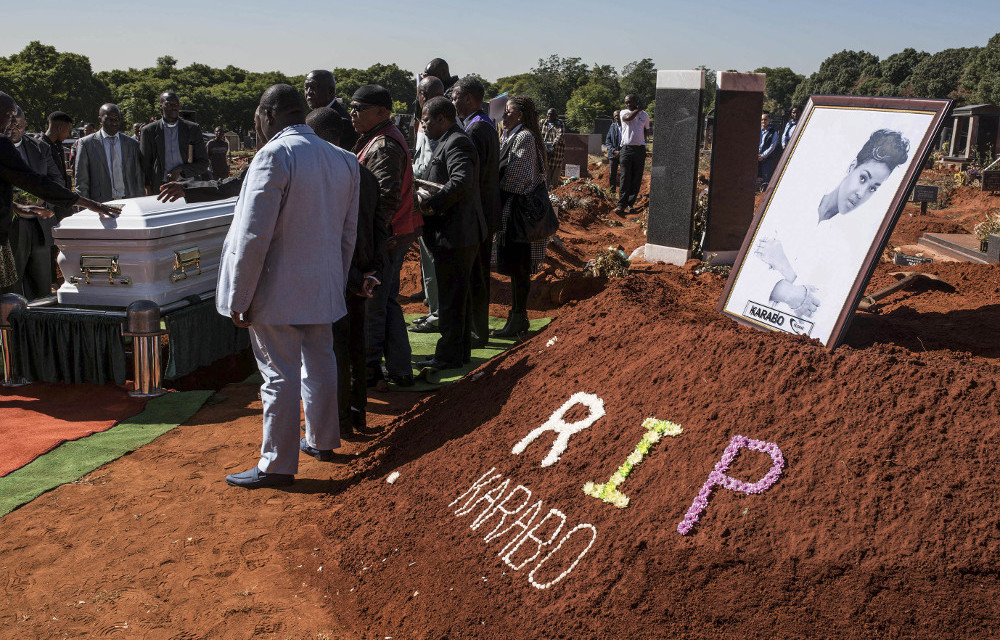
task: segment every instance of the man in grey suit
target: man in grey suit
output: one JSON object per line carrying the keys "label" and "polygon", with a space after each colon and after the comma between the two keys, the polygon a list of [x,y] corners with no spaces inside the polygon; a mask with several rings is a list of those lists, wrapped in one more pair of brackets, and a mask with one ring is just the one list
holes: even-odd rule
{"label": "man in grey suit", "polygon": [[140,160],[139,143],[125,135],[120,135],[121,125],[121,113],[116,104],[107,103],[100,108],[99,117],[102,127],[95,133],[85,137],[79,141],[75,167],[76,191],[85,198],[101,202],[145,195]]}
{"label": "man in grey suit", "polygon": [[[69,208],[52,206],[46,203],[46,207],[56,214],[46,218],[36,217],[30,218],[16,217],[13,222],[11,241],[18,280],[9,290],[21,292],[29,300],[50,295],[52,282],[51,249],[53,242],[51,234],[51,228],[70,213]],[[44,145],[25,135],[26,121],[23,111],[19,107],[15,118],[8,132],[8,137],[31,170],[48,178],[61,186],[65,186],[63,175],[55,163],[48,145]]]}
{"label": "man in grey suit", "polygon": [[[359,163],[353,155],[322,140],[306,124],[303,96],[289,85],[280,84],[270,87],[261,98],[256,117],[260,131],[268,141],[253,158],[240,193],[231,227],[224,242],[215,303],[220,314],[229,315],[237,326],[249,327],[252,345],[264,382],[260,389],[263,403],[263,442],[259,464],[244,472],[226,476],[230,485],[252,488],[292,484],[297,468],[299,450],[326,462],[334,459],[333,449],[339,448],[337,374],[331,325],[346,314],[345,290],[356,238],[359,197]],[[305,413],[305,438],[299,439],[300,399]]]}

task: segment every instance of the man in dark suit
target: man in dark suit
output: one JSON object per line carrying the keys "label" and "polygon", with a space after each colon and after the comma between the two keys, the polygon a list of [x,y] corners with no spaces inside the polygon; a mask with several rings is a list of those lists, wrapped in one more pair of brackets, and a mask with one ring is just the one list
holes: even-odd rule
{"label": "man in dark suit", "polygon": [[470,296],[473,338],[473,348],[480,348],[486,345],[489,336],[490,270],[493,234],[499,230],[502,210],[499,187],[499,138],[494,124],[482,109],[485,88],[480,80],[473,76],[466,76],[453,85],[452,100],[465,131],[474,143],[479,161],[479,188],[482,207],[487,229],[486,237],[479,247],[470,282]]}
{"label": "man in dark suit", "polygon": [[419,367],[442,369],[459,368],[471,358],[471,329],[470,280],[480,245],[484,241],[487,229],[479,191],[479,160],[475,145],[457,123],[455,106],[443,96],[426,101],[423,106],[421,122],[427,137],[438,142],[425,176],[427,181],[443,185],[435,194],[418,190],[418,201],[425,218],[423,237],[433,254],[439,286],[439,326],[442,336],[438,341],[433,358],[417,363]]}
{"label": "man in dark suit", "polygon": [[[314,70],[307,75],[304,81],[304,93],[306,101],[310,109],[314,110],[325,107],[333,109],[344,121],[351,122],[350,115],[345,106],[336,97],[336,82],[333,73],[328,70]],[[340,141],[336,146],[346,149],[351,150],[358,139],[359,135],[352,127],[348,127],[342,132]]]}
{"label": "man in dark suit", "polygon": [[[348,315],[333,324],[335,352],[337,356],[340,431],[342,436],[351,435],[356,428],[365,428],[367,399],[365,310],[366,300],[373,297],[374,290],[384,279],[382,272],[386,262],[386,243],[388,239],[389,220],[385,209],[378,206],[380,194],[378,180],[370,170],[361,165],[357,238],[347,281],[346,299]],[[353,129],[349,120],[344,120],[334,108],[320,107],[310,112],[305,121],[319,137],[336,146],[341,146],[344,133]]]}
{"label": "man in dark suit", "polygon": [[180,118],[180,104],[178,96],[172,92],[164,92],[160,97],[162,118],[141,128],[140,139],[143,172],[147,196],[157,194],[162,183],[175,181],[181,178],[198,178],[209,169],[209,163],[205,142],[199,124]]}
{"label": "man in dark suit", "polygon": [[75,166],[75,190],[84,197],[101,202],[117,199],[138,197],[144,195],[139,144],[131,138],[121,133],[121,114],[117,105],[109,103],[100,107],[99,116],[102,127],[96,132],[79,140]]}
{"label": "man in dark suit", "polygon": [[68,186],[71,182],[66,168],[65,151],[62,142],[71,136],[73,125],[72,117],[61,111],[56,111],[48,115],[48,127],[44,134],[38,137],[37,141],[48,146],[54,161],[64,181],[64,186]]}
{"label": "man in dark suit", "polygon": [[[69,208],[49,205],[45,205],[57,215],[47,218],[15,218],[11,236],[16,270],[19,282],[14,285],[14,290],[19,290],[29,300],[51,295],[52,274],[51,263],[52,227],[70,213]],[[57,166],[48,147],[25,135],[26,121],[25,115],[19,108],[12,125],[8,130],[8,136],[26,164],[36,173],[44,175],[61,186],[65,186],[64,178]]]}

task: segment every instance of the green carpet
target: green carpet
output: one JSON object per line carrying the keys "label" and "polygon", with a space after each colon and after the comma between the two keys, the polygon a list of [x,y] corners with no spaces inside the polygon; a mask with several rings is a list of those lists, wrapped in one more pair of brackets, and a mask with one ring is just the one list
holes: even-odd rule
{"label": "green carpet", "polygon": [[[472,350],[470,363],[459,369],[442,371],[432,370],[417,371],[414,363],[415,384],[411,387],[401,387],[391,383],[387,384],[390,391],[435,391],[445,384],[455,382],[485,362],[511,348],[517,343],[516,339],[491,337],[486,348]],[[408,331],[413,363],[431,357],[434,353],[437,341],[440,337],[440,333],[414,333]],[[541,330],[551,322],[551,318],[530,320],[529,333],[533,334]],[[491,329],[502,328],[506,320],[490,316],[489,324]],[[254,373],[244,381],[244,384],[262,384],[262,379],[259,373]],[[404,316],[409,327],[413,321],[422,316],[415,314]]]}
{"label": "green carpet", "polygon": [[142,412],[106,431],[77,440],[66,442],[21,468],[0,479],[0,518],[47,491],[66,483],[73,482],[97,468],[141,447],[187,420],[197,412],[213,392],[209,391],[170,392],[149,401]]}
{"label": "green carpet", "polygon": [[[458,380],[490,359],[499,355],[517,344],[517,339],[491,337],[485,348],[472,350],[471,362],[459,369],[440,371],[425,370],[414,373],[417,378],[413,387],[402,388],[393,384],[389,385],[390,389],[402,391],[430,391],[438,389],[444,384],[451,383]],[[408,332],[413,362],[426,359],[433,355],[437,341],[440,337],[440,333],[418,333]],[[551,322],[551,318],[543,318],[530,321],[529,333],[537,333]],[[490,329],[502,328],[506,320],[490,316]],[[405,316],[408,326],[420,316],[415,314]]]}

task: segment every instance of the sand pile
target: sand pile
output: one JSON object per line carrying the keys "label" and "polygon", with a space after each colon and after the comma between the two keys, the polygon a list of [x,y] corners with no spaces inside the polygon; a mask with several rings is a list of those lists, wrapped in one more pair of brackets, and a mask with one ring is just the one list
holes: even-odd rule
{"label": "sand pile", "polygon": [[[818,637],[983,638],[999,626],[1000,515],[993,504],[1000,432],[996,406],[997,370],[995,323],[980,330],[959,323],[991,346],[962,354],[945,349],[914,350],[900,335],[921,335],[925,312],[894,304],[857,322],[845,345],[832,354],[813,342],[739,327],[714,311],[723,280],[673,267],[648,267],[562,314],[544,333],[404,413],[357,466],[360,482],[340,496],[344,505],[320,525],[330,540],[314,585],[331,596],[331,615],[358,623],[358,633],[411,638],[694,638]],[[732,439],[738,435],[776,445],[784,460],[776,484],[756,496],[717,487],[688,536],[677,528]],[[605,415],[572,436],[557,462],[542,467],[556,434],[546,431],[517,455],[511,450],[578,392],[601,398]],[[583,493],[585,482],[606,483],[646,434],[643,423],[649,417],[676,422],[684,432],[660,440],[619,487],[630,503],[623,510]],[[775,466],[768,454],[744,449],[726,473],[753,484]],[[966,310],[939,313],[943,319],[997,310],[972,286],[947,301]],[[567,424],[585,419],[592,410],[579,404],[561,416]],[[996,282],[996,268],[977,273],[977,280]]]}

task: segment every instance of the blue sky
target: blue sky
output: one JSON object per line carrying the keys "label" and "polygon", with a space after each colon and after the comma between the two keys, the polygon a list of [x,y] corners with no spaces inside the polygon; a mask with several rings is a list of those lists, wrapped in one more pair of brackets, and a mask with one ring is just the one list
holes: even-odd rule
{"label": "blue sky", "polygon": [[[996,0],[972,0],[960,3],[920,0],[824,2],[808,0],[783,6],[772,2],[766,12],[758,3],[724,0],[713,2],[600,2],[588,0],[554,2],[515,0],[494,4],[448,0],[437,2],[299,0],[282,2],[254,0],[220,3],[179,0],[159,8],[116,0],[107,0],[84,13],[79,2],[52,0],[46,3],[23,3],[5,13],[17,27],[6,29],[0,45],[0,56],[15,53],[32,39],[90,57],[94,70],[151,66],[159,55],[171,54],[184,66],[194,61],[220,67],[232,64],[255,71],[278,70],[294,75],[315,68],[366,67],[376,62],[394,63],[415,72],[436,55],[448,59],[454,74],[476,72],[491,80],[529,70],[539,59],[554,53],[621,68],[630,61],[650,56],[660,69],[687,69],[703,64],[716,69],[750,70],[760,66],[788,66],[800,74],[811,74],[828,55],[844,49],[866,49],[882,58],[908,47],[933,52],[952,47],[981,46],[1000,29]],[[102,31],[100,15],[114,15],[112,26]],[[63,16],[65,25],[51,26],[52,16]],[[154,29],[139,28],[151,18],[157,22]]]}

